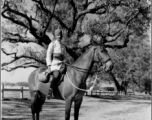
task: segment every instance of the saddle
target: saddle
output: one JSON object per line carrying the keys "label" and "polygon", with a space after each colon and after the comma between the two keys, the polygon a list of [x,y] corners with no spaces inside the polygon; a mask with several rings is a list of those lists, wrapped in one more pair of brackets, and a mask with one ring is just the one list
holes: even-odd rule
{"label": "saddle", "polygon": [[[39,75],[39,79],[40,77],[39,82],[46,83],[51,82],[53,77],[52,73],[50,73],[50,74],[45,71]],[[60,73],[60,77],[59,77],[57,85],[60,81],[62,81],[65,74],[61,73],[63,74]]]}
{"label": "saddle", "polygon": [[[50,88],[50,85],[53,77],[52,72],[48,71],[50,69],[47,69],[43,71],[44,72],[39,73],[38,77],[39,85],[38,83],[38,88],[36,88],[44,94],[47,95]],[[56,83],[55,84],[54,88],[52,89],[56,89],[60,84],[62,82],[67,69],[64,65],[62,65],[60,70],[59,70],[60,72],[60,76]]]}
{"label": "saddle", "polygon": [[[47,95],[50,88],[50,86],[53,76],[52,74],[48,75],[47,75],[45,71],[40,74],[39,75],[39,83],[37,87],[37,89],[43,93],[43,94]],[[65,74],[61,74],[59,79],[55,85],[53,89],[56,89],[60,84],[63,80]]]}
{"label": "saddle", "polygon": [[40,74],[39,75],[39,82],[46,83],[48,83],[50,80],[51,79],[53,78],[53,75],[48,73],[47,70],[45,71]]}

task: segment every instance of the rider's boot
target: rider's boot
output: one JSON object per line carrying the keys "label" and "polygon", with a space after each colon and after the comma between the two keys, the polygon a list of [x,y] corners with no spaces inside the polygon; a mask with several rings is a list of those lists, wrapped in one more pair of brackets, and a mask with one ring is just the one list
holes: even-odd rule
{"label": "rider's boot", "polygon": [[55,83],[56,79],[54,76],[50,84],[50,88],[47,95],[47,99],[51,99],[52,97],[53,90],[54,86],[54,81]]}

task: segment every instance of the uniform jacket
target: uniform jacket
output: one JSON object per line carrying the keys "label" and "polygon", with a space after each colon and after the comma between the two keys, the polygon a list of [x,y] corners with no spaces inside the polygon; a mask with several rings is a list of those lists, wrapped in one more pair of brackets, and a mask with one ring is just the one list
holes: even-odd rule
{"label": "uniform jacket", "polygon": [[47,52],[46,59],[47,66],[50,66],[51,64],[51,71],[58,70],[59,70],[62,64],[62,61],[64,60],[54,58],[54,55],[59,54],[57,55],[62,55],[63,57],[63,59],[65,59],[69,57],[69,55],[66,51],[66,50],[65,46],[58,41],[59,40],[55,40],[53,41],[49,44]]}

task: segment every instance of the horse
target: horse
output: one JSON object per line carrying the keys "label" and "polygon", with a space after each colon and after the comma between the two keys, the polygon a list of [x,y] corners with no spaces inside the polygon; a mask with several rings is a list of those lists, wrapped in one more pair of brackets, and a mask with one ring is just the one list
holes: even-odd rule
{"label": "horse", "polygon": [[[54,87],[53,94],[55,99],[65,100],[65,120],[70,120],[70,116],[71,106],[74,101],[74,120],[78,120],[79,115],[79,111],[83,100],[83,97],[85,93],[85,91],[80,90],[82,89],[86,89],[86,81],[93,67],[93,64],[96,63],[103,63],[98,67],[100,68],[104,66],[104,70],[106,71],[110,71],[108,70],[112,69],[113,65],[112,61],[107,51],[104,47],[98,46],[92,46],[84,53],[72,64],[68,66],[67,65],[67,70],[65,76],[64,74],[63,79],[60,83],[55,89]],[[46,72],[47,67],[42,67],[38,68],[31,73],[28,79],[30,95],[31,97],[31,108],[32,116],[33,120],[39,120],[39,114],[44,103],[45,102],[47,93],[49,89],[50,83],[43,83],[39,81],[40,77],[40,74],[44,73],[45,70]]]}

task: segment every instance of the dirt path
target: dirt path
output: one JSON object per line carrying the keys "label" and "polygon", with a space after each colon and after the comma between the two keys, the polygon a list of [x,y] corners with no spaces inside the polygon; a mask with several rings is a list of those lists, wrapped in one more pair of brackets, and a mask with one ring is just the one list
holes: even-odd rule
{"label": "dirt path", "polygon": [[[150,100],[146,100],[134,98],[131,99],[126,97],[119,98],[105,99],[98,98],[84,97],[84,98],[80,111],[80,120],[151,120],[151,102]],[[30,104],[30,100],[25,100],[9,99],[11,100],[6,100],[2,101],[2,119],[5,120],[31,120],[31,114],[29,106]],[[64,101],[56,100],[47,100],[43,107],[43,111],[41,113],[40,119],[43,120],[64,120]],[[71,120],[75,120],[73,118],[73,110],[72,108],[71,115]]]}
{"label": "dirt path", "polygon": [[[105,100],[101,99],[103,100],[97,100],[94,105],[91,109],[85,112],[84,111],[85,116],[82,120],[115,120],[151,120],[151,103],[150,101],[140,100]],[[88,112],[89,116],[87,117],[86,118]],[[90,112],[93,111],[95,112]]]}

